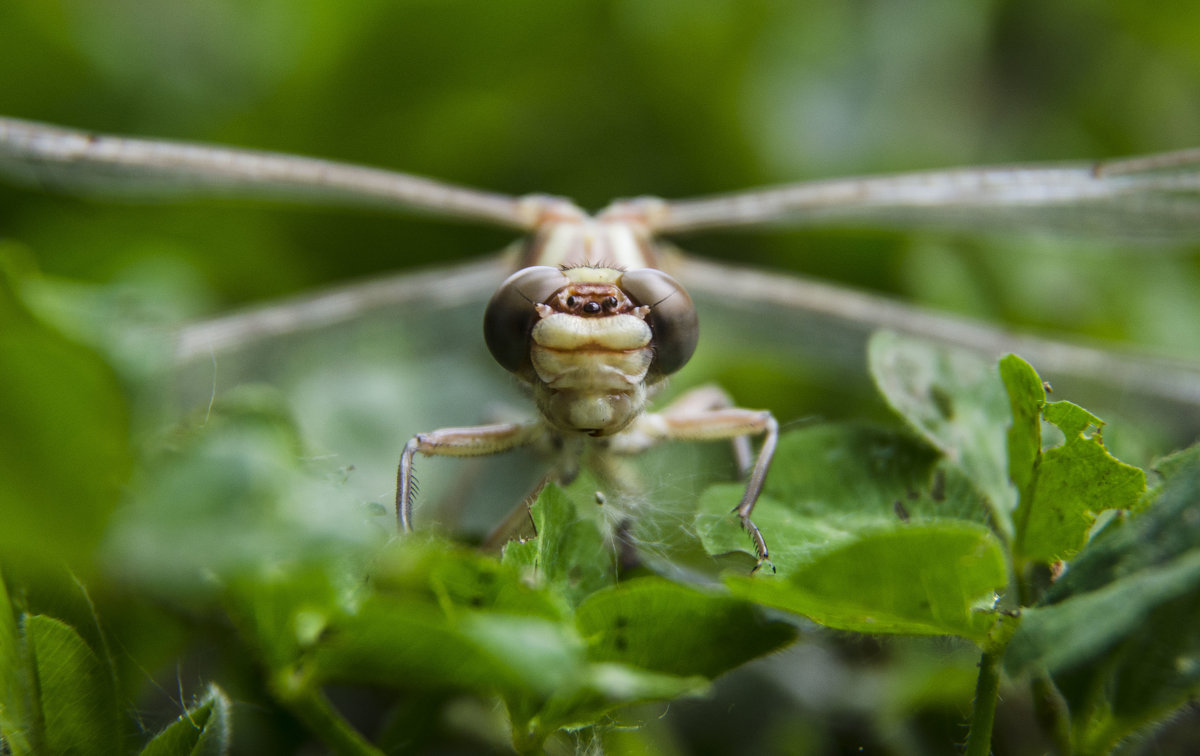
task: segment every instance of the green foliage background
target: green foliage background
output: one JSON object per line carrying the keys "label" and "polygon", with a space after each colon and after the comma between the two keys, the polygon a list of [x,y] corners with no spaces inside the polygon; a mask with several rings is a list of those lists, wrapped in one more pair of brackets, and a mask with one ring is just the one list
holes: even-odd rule
{"label": "green foliage background", "polygon": [[[242,145],[379,165],[507,192],[545,191],[597,207],[620,195],[688,196],[800,179],[976,163],[1103,157],[1194,146],[1200,133],[1200,9],[1158,10],[1130,3],[934,2],[388,2],[116,0],[7,0],[0,13],[0,112],[102,131]],[[109,365],[13,305],[0,340],[4,385],[0,472],[20,497],[79,504],[46,541],[0,535],[7,578],[39,587],[19,600],[41,613],[29,635],[59,648],[102,698],[108,679],[88,651],[115,637],[126,647],[114,654],[144,732],[112,735],[132,745],[174,720],[183,701],[203,697],[192,716],[213,723],[203,747],[216,754],[231,716],[239,723],[238,747],[292,750],[306,737],[291,714],[236,704],[268,699],[252,653],[234,647],[214,616],[237,616],[237,607],[213,607],[220,593],[191,582],[181,600],[174,574],[138,572],[178,554],[180,574],[216,555],[230,572],[256,565],[259,556],[304,548],[336,556],[374,542],[370,519],[308,505],[294,531],[280,531],[278,514],[251,506],[315,487],[290,470],[305,449],[277,397],[262,391],[225,400],[206,436],[154,439],[165,450],[148,490],[133,463],[161,419],[143,405],[148,357],[104,333]],[[332,282],[482,255],[512,240],[503,232],[358,211],[295,209],[236,202],[116,206],[0,186],[0,244],[15,279],[46,273],[59,322],[92,337],[126,322],[199,316]],[[1200,353],[1197,255],[1148,255],[1106,244],[919,234],[807,231],[715,234],[677,240],[696,253],[755,265],[788,268],[1008,324],[1128,341],[1187,358]],[[819,754],[854,745],[866,726],[876,746],[901,754],[960,739],[978,656],[965,642],[850,638],[806,627],[804,644],[719,680],[711,700],[676,702],[669,720],[609,746],[722,752],[797,747]],[[884,418],[883,402],[797,379],[803,355],[769,354],[705,368],[743,402],[773,408],[781,418]],[[1187,440],[1122,420],[1104,438],[1138,463]],[[126,541],[117,551],[146,561],[96,567],[92,558],[119,503]],[[495,712],[455,701],[467,743],[493,743]],[[1065,620],[1043,608],[1019,648],[1035,659]],[[1016,695],[996,727],[1022,751],[1028,702]],[[203,495],[189,508],[196,481],[217,479],[229,486],[218,528]],[[400,438],[431,426],[386,403],[373,406]],[[481,385],[464,380],[450,401],[469,423]],[[1086,703],[1100,683],[1072,670],[1066,695]],[[1152,689],[1125,653],[1111,658],[1135,690]],[[474,330],[463,326],[464,341],[429,359],[457,366]],[[128,596],[113,575],[135,576],[145,595]],[[1191,724],[1185,717],[1161,743],[1185,742]],[[415,703],[393,733],[423,724]],[[4,339],[40,345],[36,354],[3,348]],[[1188,617],[1189,607],[1167,603],[1159,615]],[[71,559],[74,577],[54,571],[61,556]],[[155,522],[156,502],[181,503]],[[204,685],[215,678],[229,691],[231,701]],[[1112,606],[1097,594],[1089,599],[1101,615]],[[175,529],[181,541],[149,539]],[[234,600],[260,601],[249,588]],[[270,479],[271,491],[246,485]],[[395,457],[390,440],[377,453]]]}

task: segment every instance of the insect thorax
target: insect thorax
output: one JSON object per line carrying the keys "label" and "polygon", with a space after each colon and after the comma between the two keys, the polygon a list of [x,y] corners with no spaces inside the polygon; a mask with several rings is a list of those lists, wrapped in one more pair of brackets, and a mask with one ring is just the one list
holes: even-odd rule
{"label": "insect thorax", "polygon": [[520,267],[543,265],[558,267],[571,267],[593,265],[623,270],[659,267],[653,241],[647,228],[633,218],[620,218],[604,220],[582,216],[577,218],[552,221],[538,227],[525,243],[520,262]]}

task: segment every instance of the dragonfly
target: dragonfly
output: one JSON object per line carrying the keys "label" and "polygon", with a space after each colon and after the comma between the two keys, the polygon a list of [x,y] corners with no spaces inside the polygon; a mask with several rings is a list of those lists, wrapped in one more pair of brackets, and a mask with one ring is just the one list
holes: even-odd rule
{"label": "dragonfly", "polygon": [[[692,357],[701,331],[690,291],[729,301],[772,303],[864,329],[890,327],[986,353],[1021,352],[1045,370],[1095,377],[1195,412],[1200,408],[1200,368],[1187,361],[1113,355],[1111,351],[1007,333],[996,328],[815,281],[760,273],[681,256],[663,240],[665,236],[703,230],[772,225],[846,225],[883,228],[937,226],[976,232],[979,228],[1033,230],[1179,243],[1200,240],[1200,148],[1106,161],[965,168],[812,181],[678,201],[644,197],[617,201],[592,215],[565,198],[536,194],[512,197],[389,170],[247,149],[105,135],[0,116],[0,173],[46,188],[145,197],[222,195],[378,206],[515,229],[524,235],[501,261],[458,273],[454,286],[497,286],[483,314],[485,344],[497,363],[526,386],[539,412],[536,420],[439,429],[414,435],[400,452],[395,502],[399,530],[412,531],[416,456],[472,457],[539,445],[564,450],[566,477],[585,455],[594,466],[669,441],[731,440],[748,483],[735,511],[761,566],[770,557],[766,539],[752,519],[778,440],[779,424],[769,411],[738,408],[722,390],[709,386],[694,389],[657,412],[648,410],[650,398]],[[374,305],[441,283],[434,278],[373,282],[198,324],[179,332],[179,358],[357,317]],[[747,441],[761,438],[756,453]]]}

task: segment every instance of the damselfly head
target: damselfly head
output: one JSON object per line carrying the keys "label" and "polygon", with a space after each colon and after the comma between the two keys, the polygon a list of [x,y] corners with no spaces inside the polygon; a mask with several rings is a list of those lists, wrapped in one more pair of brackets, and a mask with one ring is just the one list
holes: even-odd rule
{"label": "damselfly head", "polygon": [[536,265],[518,272],[503,283],[492,299],[485,313],[484,331],[488,348],[502,366],[533,385],[541,413],[558,429],[597,436],[613,434],[628,426],[644,409],[647,388],[684,365],[695,350],[699,327],[689,295],[673,278],[655,269],[620,270],[615,268],[584,266],[563,269]]}

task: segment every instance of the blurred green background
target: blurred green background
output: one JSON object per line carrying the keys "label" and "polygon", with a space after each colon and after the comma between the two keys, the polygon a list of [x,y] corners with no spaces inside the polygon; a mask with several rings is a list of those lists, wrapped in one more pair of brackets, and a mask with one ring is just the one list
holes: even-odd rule
{"label": "blurred green background", "polygon": [[[1069,0],[1055,4],[966,0],[847,2],[696,1],[458,2],[267,0],[250,4],[227,0],[7,0],[0,8],[0,112],[102,131],[241,145],[361,162],[512,193],[538,191],[569,196],[594,209],[615,197],[645,194],[681,197],[809,178],[996,162],[1094,158],[1173,149],[1200,143],[1200,9]],[[371,213],[222,204],[121,208],[4,189],[0,195],[0,234],[29,246],[46,272],[104,281],[149,258],[176,260],[198,270],[216,293],[211,309],[303,289],[323,282],[484,254],[509,242],[507,232]],[[1085,257],[1021,243],[1011,246],[894,234],[738,232],[682,239],[684,246],[704,255],[794,269],[999,320],[1074,330],[1200,353],[1197,319],[1195,260]],[[1125,296],[1132,279],[1147,282],[1153,297]]]}
{"label": "blurred green background", "polygon": [[[984,163],[1100,158],[1200,145],[1200,8],[1068,0],[1059,2],[670,0],[481,3],[452,0],[259,0],[4,0],[0,13],[0,113],[101,131],[238,145],[360,162],[511,193],[535,191],[566,195],[593,209],[616,197],[646,194],[681,197],[812,178]],[[215,201],[182,205],[115,205],[0,186],[0,243],[56,277],[102,282],[177,281],[185,312],[209,314],[338,281],[486,255],[513,240],[508,232],[374,212]],[[943,234],[773,231],[703,234],[677,240],[696,254],[765,267],[785,268],[1003,323],[1126,341],[1185,357],[1200,355],[1200,263],[1197,255],[1133,254],[1095,241],[1055,244],[1024,239],[973,239]],[[820,743],[829,724],[854,732],[865,711],[893,726],[919,706],[966,699],[975,662],[950,645],[889,651],[912,669],[882,682],[870,665],[885,653],[874,639],[842,640],[833,650],[812,643],[796,647],[786,668],[768,660],[754,675],[730,676],[718,701],[675,706],[687,729],[713,752],[731,752],[774,711],[771,740]],[[396,436],[376,449],[389,468],[404,437],[429,426],[403,415],[412,403],[390,374],[363,378],[358,413]],[[466,382],[444,369],[438,379],[459,419],[430,408],[443,422],[480,420]],[[746,397],[779,408],[767,393],[780,376],[765,365]],[[955,739],[962,712],[954,711],[934,722],[942,743]],[[315,389],[305,405],[347,419],[342,406]],[[792,672],[842,670],[839,685]],[[1016,708],[1001,728],[1022,728],[1029,713]],[[820,405],[820,396],[780,417],[790,420]],[[457,357],[440,355],[424,368],[456,364]],[[313,386],[347,386],[341,374]]]}

